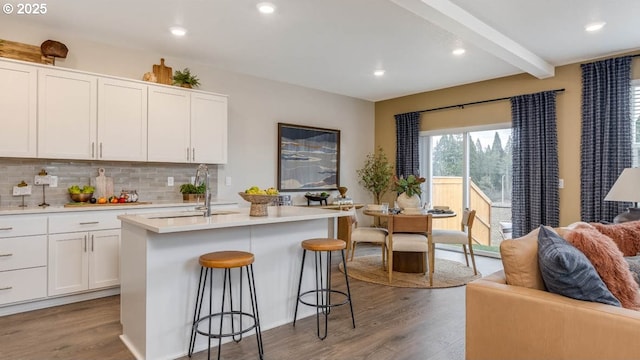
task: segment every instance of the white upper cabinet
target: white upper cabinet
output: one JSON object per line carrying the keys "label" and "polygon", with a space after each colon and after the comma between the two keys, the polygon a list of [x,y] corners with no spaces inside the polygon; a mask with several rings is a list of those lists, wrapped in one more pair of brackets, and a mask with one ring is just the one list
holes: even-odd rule
{"label": "white upper cabinet", "polygon": [[191,150],[189,137],[190,109],[190,93],[183,90],[157,86],[149,86],[148,141],[148,161],[171,162],[189,162],[191,155]]}
{"label": "white upper cabinet", "polygon": [[3,61],[0,65],[0,128],[0,157],[36,157],[37,125],[37,69],[32,67]]}
{"label": "white upper cabinet", "polygon": [[98,117],[97,134],[98,138],[95,158],[99,160],[147,161],[147,86],[141,83],[125,81],[107,78],[98,78]]}
{"label": "white upper cabinet", "polygon": [[204,163],[223,164],[227,162],[227,97],[223,96],[210,94],[191,93],[191,143],[192,151],[191,162],[200,163]]}
{"label": "white upper cabinet", "polygon": [[163,162],[209,163],[218,164],[227,162],[227,96],[195,92],[188,90],[149,86],[148,143],[148,160]]}
{"label": "white upper cabinet", "polygon": [[120,79],[64,69],[0,60],[0,157],[31,157],[55,159],[133,161],[222,164],[227,162],[227,96],[180,88],[150,84],[133,80]]}
{"label": "white upper cabinet", "polygon": [[132,161],[147,161],[147,87],[143,84],[52,69],[40,69],[39,74],[39,99],[38,156],[42,158],[84,159]]}
{"label": "white upper cabinet", "polygon": [[97,109],[97,77],[84,74],[52,69],[38,69],[38,157],[43,158],[74,159],[94,159],[97,151],[96,127]]}

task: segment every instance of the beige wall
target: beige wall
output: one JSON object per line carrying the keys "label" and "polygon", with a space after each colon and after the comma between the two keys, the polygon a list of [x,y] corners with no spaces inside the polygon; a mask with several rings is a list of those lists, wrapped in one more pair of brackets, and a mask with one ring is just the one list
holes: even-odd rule
{"label": "beige wall", "polygon": [[[560,225],[566,225],[580,220],[580,134],[581,112],[581,77],[580,64],[571,64],[556,68],[556,74],[553,78],[540,80],[526,74],[517,75],[403,97],[379,102],[375,104],[376,146],[382,146],[386,153],[391,159],[395,159],[395,114],[403,113],[464,103],[564,88],[565,92],[557,93],[557,117],[559,164],[559,175],[564,181],[564,188],[560,190]],[[423,113],[421,120],[421,131],[502,123],[511,122],[510,101],[501,101],[470,106],[460,109],[454,109]],[[634,79],[640,78],[640,58],[635,58],[632,66]]]}
{"label": "beige wall", "polygon": [[[57,66],[134,79],[139,79],[164,57],[167,65],[175,70],[189,67],[201,80],[201,90],[229,95],[229,155],[227,164],[218,166],[218,186],[217,193],[219,197],[244,202],[236,193],[254,185],[265,187],[276,185],[277,177],[277,123],[282,122],[341,130],[341,163],[340,184],[349,188],[349,195],[358,201],[371,202],[371,196],[358,184],[355,169],[362,166],[367,154],[374,150],[374,104],[371,102],[222,70],[184,58],[167,56],[152,49],[140,49],[128,48],[124,42],[116,46],[88,41],[82,38],[82,34],[62,34],[56,29],[44,27],[29,27],[19,22],[18,17],[4,17],[0,23],[0,39],[4,39],[37,45],[48,39],[54,39],[65,43],[69,49],[68,58],[55,60]],[[306,203],[303,192],[296,192],[293,201]],[[227,176],[232,178],[232,185],[226,187],[225,180]],[[190,175],[194,174],[195,166],[185,170]],[[11,190],[2,188],[0,192],[5,194]],[[167,191],[178,191],[167,187]]]}

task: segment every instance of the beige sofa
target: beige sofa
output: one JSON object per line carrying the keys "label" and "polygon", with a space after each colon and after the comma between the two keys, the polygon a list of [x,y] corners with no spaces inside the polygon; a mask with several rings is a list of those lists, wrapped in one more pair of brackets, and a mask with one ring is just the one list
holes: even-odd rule
{"label": "beige sofa", "polygon": [[[541,279],[537,265],[537,233],[534,239],[523,237],[523,241],[510,243],[527,248],[524,252],[518,248],[519,268],[514,272],[514,263],[507,264],[503,253],[505,269],[468,284],[466,290],[466,359],[509,359],[640,359],[640,312],[615,306],[578,300],[547,292],[539,283]],[[510,284],[522,283],[523,286],[507,285],[507,277]],[[519,277],[514,279],[515,272]]]}

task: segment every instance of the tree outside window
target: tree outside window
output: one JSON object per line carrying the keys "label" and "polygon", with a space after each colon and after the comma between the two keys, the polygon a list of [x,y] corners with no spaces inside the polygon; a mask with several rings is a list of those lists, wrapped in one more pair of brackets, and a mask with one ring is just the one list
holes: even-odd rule
{"label": "tree outside window", "polygon": [[[473,139],[473,134],[470,135],[469,153],[470,159],[470,178],[493,201],[510,200],[510,172],[512,159],[511,142],[510,134],[504,147],[497,131],[495,131],[492,145],[483,146],[479,138]],[[463,134],[447,134],[440,137],[437,141],[433,151],[433,176],[462,176],[463,140]],[[508,194],[509,199],[503,199],[504,194]],[[508,191],[504,191],[506,186]]]}

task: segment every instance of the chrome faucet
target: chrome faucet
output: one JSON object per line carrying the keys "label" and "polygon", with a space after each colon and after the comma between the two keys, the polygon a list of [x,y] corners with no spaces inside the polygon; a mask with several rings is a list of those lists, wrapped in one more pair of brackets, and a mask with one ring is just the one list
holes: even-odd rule
{"label": "chrome faucet", "polygon": [[204,217],[211,217],[211,203],[210,180],[210,176],[208,168],[205,164],[200,164],[196,170],[195,183],[194,185],[199,186],[197,185],[201,180],[202,173],[204,175],[205,193],[204,206],[198,207],[195,209],[200,210],[204,210]]}

